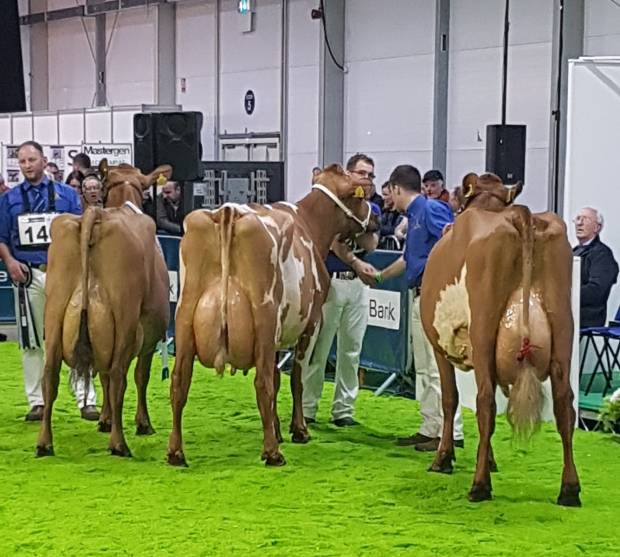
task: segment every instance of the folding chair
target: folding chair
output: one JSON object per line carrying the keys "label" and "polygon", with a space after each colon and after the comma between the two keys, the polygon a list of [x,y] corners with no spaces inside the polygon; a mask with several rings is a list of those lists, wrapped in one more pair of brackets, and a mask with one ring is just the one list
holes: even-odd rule
{"label": "folding chair", "polygon": [[[585,343],[580,363],[580,380],[583,375],[585,365],[590,346],[594,350],[596,361],[595,365],[585,390],[584,395],[589,394],[597,374],[600,370],[605,380],[605,384],[602,395],[604,398],[607,392],[613,390],[613,374],[614,370],[620,370],[620,307],[619,307],[613,320],[609,322],[608,326],[582,328],[580,331],[580,340],[586,338]],[[602,339],[602,347],[597,346],[596,339]]]}

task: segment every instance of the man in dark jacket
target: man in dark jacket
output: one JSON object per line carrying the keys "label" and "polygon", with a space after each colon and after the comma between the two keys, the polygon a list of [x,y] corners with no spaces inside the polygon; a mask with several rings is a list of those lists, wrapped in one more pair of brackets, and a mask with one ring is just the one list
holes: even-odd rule
{"label": "man in dark jacket", "polygon": [[180,235],[183,218],[180,206],[181,200],[181,190],[178,182],[169,182],[163,187],[162,192],[157,201],[157,219],[156,217],[157,228],[174,235]]}
{"label": "man in dark jacket", "polygon": [[579,245],[573,248],[573,254],[581,257],[580,323],[580,328],[606,325],[607,303],[612,285],[616,282],[619,269],[611,249],[600,240],[599,235],[603,226],[603,216],[595,209],[586,206],[578,212],[574,220],[576,235]]}

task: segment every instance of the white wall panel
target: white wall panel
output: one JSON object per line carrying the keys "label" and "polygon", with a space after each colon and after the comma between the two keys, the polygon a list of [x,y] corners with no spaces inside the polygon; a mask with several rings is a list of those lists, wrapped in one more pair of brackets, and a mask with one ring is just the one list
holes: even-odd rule
{"label": "white wall panel", "polygon": [[[221,111],[220,128],[222,134],[226,129],[228,133],[242,132],[246,129],[253,132],[263,132],[278,131],[280,126],[280,69],[264,69],[260,70],[225,74],[221,75],[221,94],[220,107]],[[245,92],[250,89],[254,92],[256,101],[254,112],[250,115],[246,114],[244,106]]]}
{"label": "white wall panel", "polygon": [[221,17],[222,44],[221,53],[222,73],[234,73],[280,67],[281,34],[281,4],[279,0],[263,0],[255,4],[254,23],[254,30],[249,33],[241,33],[239,25],[240,17],[236,9],[236,2],[223,2]]}
{"label": "white wall panel", "polygon": [[111,142],[111,112],[106,110],[101,112],[85,112],[85,129],[86,131],[84,141],[89,142]]}
{"label": "white wall panel", "polygon": [[391,0],[387,2],[378,2],[374,0],[357,0],[346,3],[346,57],[348,61],[404,57],[419,54],[429,54],[433,52],[435,11],[435,2],[431,0]]}
{"label": "white wall panel", "polygon": [[[49,95],[49,110],[92,107],[95,91],[95,74],[93,57],[90,50],[89,43],[80,18],[52,22],[48,24]],[[89,34],[90,40],[94,46],[94,21],[90,18],[84,18],[84,23]]]}
{"label": "white wall panel", "polygon": [[345,57],[349,72],[345,76],[345,159],[356,152],[366,152],[376,161],[377,186],[386,180],[394,166],[406,163],[416,165],[423,173],[432,162],[433,54],[435,15],[435,1],[395,1],[388,4],[361,0],[346,3]]}
{"label": "white wall panel", "polygon": [[609,34],[611,35],[595,36],[586,37],[584,44],[584,54],[591,56],[613,56],[620,55],[620,34]]}
{"label": "white wall panel", "polygon": [[[183,110],[195,110],[203,113],[202,141],[203,149],[203,160],[214,159],[215,77],[215,3],[189,3],[178,3],[176,11],[176,61],[177,69],[176,102],[183,106]],[[182,92],[180,88],[181,77],[185,79],[186,91]]]}
{"label": "white wall panel", "polygon": [[60,114],[60,144],[76,145],[82,143],[84,136],[84,120],[83,113],[76,113]]}
{"label": "white wall panel", "polygon": [[112,131],[113,135],[110,141],[117,143],[133,143],[133,118],[134,112],[126,111],[114,111],[112,114]]}
{"label": "white wall panel", "polygon": [[318,88],[319,71],[317,65],[289,68],[289,81],[291,85],[289,91],[288,142],[288,152],[297,154],[302,153],[317,153],[318,139],[318,113],[319,109]]}
{"label": "white wall panel", "polygon": [[428,87],[433,81],[433,57],[429,55],[417,56],[355,62],[350,62],[346,82],[346,102],[345,121],[347,150],[368,152],[383,151],[430,150],[432,146],[432,87]]}
{"label": "white wall panel", "polygon": [[0,117],[0,143],[11,143],[11,121],[9,117]]}
{"label": "white wall panel", "polygon": [[[459,183],[465,173],[472,171],[481,172],[485,170],[486,125],[501,123],[501,94],[504,3],[493,0],[461,0],[452,3],[449,84],[447,185],[453,186]],[[553,1],[525,0],[511,4],[510,19],[510,43],[508,67],[507,123],[527,125],[526,192],[522,198],[538,211],[547,208],[549,128],[550,119]]]}
{"label": "white wall panel", "polygon": [[108,39],[112,36],[106,61],[107,83],[107,96],[108,104],[117,106],[147,103],[155,103],[156,76],[155,67],[156,39],[156,8],[123,10],[118,18],[116,28],[113,33],[115,14],[108,14],[106,22],[106,32]]}
{"label": "white wall panel", "polygon": [[85,4],[85,0],[69,0],[47,0],[47,7],[48,11],[68,8],[76,7],[76,4],[83,5]]}
{"label": "white wall panel", "polygon": [[312,175],[312,168],[317,165],[316,154],[289,154],[286,162],[287,178],[287,192],[286,199],[291,202],[296,202],[310,192]]}
{"label": "white wall panel", "polygon": [[[586,37],[599,36],[618,34],[620,29],[620,7],[610,0],[605,0],[602,2],[599,0],[584,0],[584,33]],[[600,53],[590,53],[594,55]]]}
{"label": "white wall panel", "polygon": [[289,65],[293,67],[313,65],[319,66],[319,57],[320,43],[322,40],[320,21],[310,19],[310,11],[317,6],[316,0],[289,0]]}
{"label": "white wall panel", "polygon": [[55,114],[49,115],[39,115],[34,118],[34,133],[33,137],[40,143],[45,144],[55,144],[58,140],[58,122]]}
{"label": "white wall panel", "polygon": [[13,116],[13,143],[18,144],[25,141],[32,140],[33,136],[33,121],[31,115],[25,116]]}

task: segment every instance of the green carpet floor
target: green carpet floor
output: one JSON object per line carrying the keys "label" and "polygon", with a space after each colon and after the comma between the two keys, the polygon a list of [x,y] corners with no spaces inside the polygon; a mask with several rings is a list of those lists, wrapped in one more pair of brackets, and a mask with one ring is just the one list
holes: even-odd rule
{"label": "green carpet floor", "polygon": [[[124,459],[107,455],[107,435],[98,433],[94,425],[80,419],[69,390],[67,373],[63,374],[59,400],[55,408],[55,457],[35,459],[33,454],[39,425],[23,422],[26,407],[18,349],[12,343],[0,344],[0,376],[2,383],[0,410],[0,556],[81,555],[277,556],[506,555],[617,555],[620,547],[620,444],[609,435],[576,431],[576,459],[583,486],[581,509],[557,507],[554,502],[559,490],[562,458],[560,439],[552,425],[545,425],[526,452],[512,447],[506,420],[500,416],[493,442],[500,471],[494,475],[494,501],[471,505],[465,498],[473,477],[477,440],[474,414],[465,411],[466,449],[458,450],[455,471],[451,477],[426,472],[433,456],[394,446],[394,436],[414,432],[419,424],[417,403],[408,399],[374,396],[365,390],[359,397],[356,416],[364,425],[343,430],[329,424],[329,403],[333,386],[327,386],[317,425],[312,428],[313,440],[307,445],[283,444],[287,467],[268,470],[260,462],[261,432],[251,376],[220,377],[197,366],[185,416],[186,454],[191,468],[175,469],[164,462],[171,421],[168,399],[169,381],[161,382],[158,357],[154,367],[149,399],[155,435],[144,439],[134,436],[132,418],[135,407],[135,387],[131,384],[126,399],[126,433],[134,458]],[[279,413],[286,424],[291,410],[287,378],[283,378]]]}

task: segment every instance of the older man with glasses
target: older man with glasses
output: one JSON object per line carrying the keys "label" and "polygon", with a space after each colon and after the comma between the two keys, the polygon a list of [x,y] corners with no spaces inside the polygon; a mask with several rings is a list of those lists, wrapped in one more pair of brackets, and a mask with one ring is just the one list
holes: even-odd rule
{"label": "older man with glasses", "polygon": [[607,311],[607,303],[612,285],[616,283],[619,269],[611,249],[599,239],[604,223],[602,214],[592,207],[584,207],[578,212],[573,221],[575,225],[575,232],[579,244],[573,248],[573,254],[581,258],[580,320],[580,328],[605,326]]}

